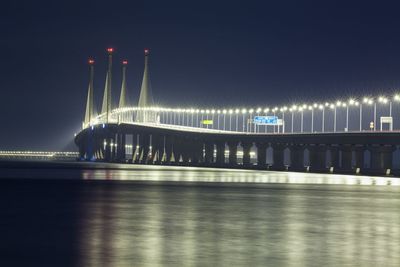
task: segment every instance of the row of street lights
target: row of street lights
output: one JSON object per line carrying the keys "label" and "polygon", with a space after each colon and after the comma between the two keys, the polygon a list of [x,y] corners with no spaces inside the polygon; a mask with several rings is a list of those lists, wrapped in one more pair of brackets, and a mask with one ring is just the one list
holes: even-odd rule
{"label": "row of street lights", "polygon": [[[382,96],[376,98],[366,97],[358,100],[352,98],[347,101],[337,101],[333,103],[326,102],[322,104],[320,103],[297,105],[269,108],[262,108],[238,109],[196,109],[192,108],[188,109],[176,108],[178,109],[156,107],[144,108],[144,110],[155,112],[160,115],[160,123],[193,127],[204,127],[209,128],[210,125],[217,129],[221,129],[225,131],[260,132],[260,125],[254,124],[251,117],[253,114],[258,116],[263,115],[267,116],[272,113],[273,117],[281,115],[282,122],[282,132],[285,132],[286,120],[285,115],[289,112],[291,115],[291,132],[294,133],[294,117],[296,112],[299,112],[301,117],[300,122],[300,132],[304,132],[304,113],[307,111],[311,112],[311,132],[315,131],[315,112],[319,110],[322,114],[321,131],[325,132],[327,110],[333,111],[333,132],[337,131],[337,110],[341,108],[346,108],[346,116],[345,131],[349,131],[349,108],[354,107],[359,107],[359,131],[362,131],[363,108],[366,106],[373,106],[373,125],[372,129],[376,131],[377,115],[377,104],[389,105],[389,117],[392,117],[392,102],[400,102],[400,95],[395,95],[390,98]],[[142,109],[136,107],[119,110],[116,111],[122,113],[127,111],[132,112],[132,110],[137,111]],[[273,125],[273,132],[279,131],[279,126]],[[242,124],[239,128],[239,116],[242,115]],[[268,126],[265,126],[265,132],[268,132]],[[214,118],[218,119],[214,125]],[[233,116],[235,121],[232,123]]]}

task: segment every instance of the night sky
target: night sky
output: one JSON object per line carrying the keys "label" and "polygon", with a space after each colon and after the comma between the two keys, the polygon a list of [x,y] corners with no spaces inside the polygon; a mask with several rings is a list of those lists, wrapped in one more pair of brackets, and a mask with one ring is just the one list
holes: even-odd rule
{"label": "night sky", "polygon": [[254,107],[317,101],[344,99],[350,96],[389,94],[400,87],[400,24],[399,5],[385,1],[230,1],[76,1],[9,1],[0,7],[0,23],[2,60],[0,66],[0,108],[1,116],[0,149],[37,150],[72,150],[73,133],[79,131],[83,119],[88,85],[88,74],[87,58],[95,58],[95,99],[99,111],[103,92],[106,68],[106,47],[114,46],[113,102],[117,103],[121,80],[120,61],[128,59],[128,86],[130,101],[137,103],[143,68],[143,48],[151,48],[150,73],[155,101],[161,105],[196,107]]}

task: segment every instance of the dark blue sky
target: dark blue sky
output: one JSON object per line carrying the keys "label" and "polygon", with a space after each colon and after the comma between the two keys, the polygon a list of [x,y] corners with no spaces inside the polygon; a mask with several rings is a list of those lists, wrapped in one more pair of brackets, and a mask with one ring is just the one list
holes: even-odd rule
{"label": "dark blue sky", "polygon": [[79,130],[84,114],[88,80],[87,57],[95,57],[95,96],[99,108],[104,86],[106,56],[105,49],[109,46],[116,48],[113,87],[115,101],[119,93],[120,83],[119,61],[129,59],[128,84],[130,99],[137,103],[143,67],[143,47],[151,48],[151,78],[156,102],[166,105],[183,106],[266,106],[296,102],[336,99],[367,94],[391,93],[400,86],[400,24],[399,7],[395,2],[381,1],[300,1],[96,1],[19,1],[15,3],[1,3],[0,22],[2,61],[0,65],[0,110],[1,114],[0,149],[62,150],[73,139],[73,133]]}

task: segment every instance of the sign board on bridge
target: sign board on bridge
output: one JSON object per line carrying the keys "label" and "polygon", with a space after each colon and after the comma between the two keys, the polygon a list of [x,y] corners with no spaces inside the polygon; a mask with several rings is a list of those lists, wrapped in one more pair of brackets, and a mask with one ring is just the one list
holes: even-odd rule
{"label": "sign board on bridge", "polygon": [[279,121],[277,116],[255,116],[253,120],[253,122],[257,125],[279,125]]}

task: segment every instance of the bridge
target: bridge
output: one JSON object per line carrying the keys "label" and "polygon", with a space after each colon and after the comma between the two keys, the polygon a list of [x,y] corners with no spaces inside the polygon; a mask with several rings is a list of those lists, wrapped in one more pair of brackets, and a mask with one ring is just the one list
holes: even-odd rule
{"label": "bridge", "polygon": [[101,112],[96,114],[93,95],[94,60],[89,59],[89,70],[90,76],[85,117],[81,131],[75,136],[75,142],[79,148],[79,156],[81,160],[116,162],[124,162],[136,164],[176,164],[192,166],[208,166],[320,172],[375,174],[383,175],[397,174],[398,170],[393,167],[393,156],[397,153],[400,142],[400,95],[356,97],[350,99],[316,103],[291,104],[282,106],[237,108],[229,107],[198,108],[192,107],[173,108],[154,105],[149,74],[149,50],[145,49],[145,60],[143,77],[138,104],[130,107],[127,102],[126,70],[128,62],[122,60],[122,80],[118,107],[113,108],[111,102],[112,62],[113,48],[108,48],[108,64]]}

